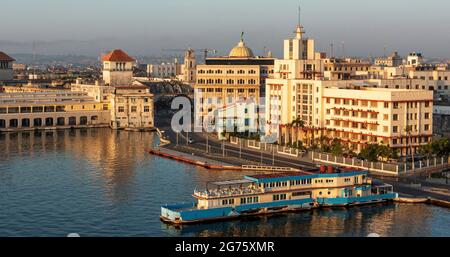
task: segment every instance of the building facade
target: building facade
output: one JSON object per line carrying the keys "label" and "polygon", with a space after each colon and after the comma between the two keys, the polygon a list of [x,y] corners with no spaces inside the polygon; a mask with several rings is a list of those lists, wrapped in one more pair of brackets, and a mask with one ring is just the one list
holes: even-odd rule
{"label": "building facade", "polygon": [[111,126],[113,129],[128,128],[134,128],[138,129],[145,128],[154,128],[153,95],[149,93],[149,88],[145,86],[122,86],[122,87],[113,87],[110,97],[111,103]]}
{"label": "building facade", "polygon": [[[109,83],[106,81],[97,81],[94,83],[84,83],[81,79],[77,79],[76,83],[71,85],[71,90],[75,92],[84,92],[95,99],[96,101],[110,105],[110,127],[114,129],[150,129],[154,127],[154,110],[153,95],[148,87],[144,86],[134,85],[128,69],[118,69],[114,71],[114,75],[109,77]],[[116,50],[106,55],[103,59],[104,74],[111,72],[111,63],[119,64],[125,67],[129,67],[134,59],[121,50]]]}
{"label": "building facade", "polygon": [[181,65],[177,63],[163,63],[161,64],[148,64],[147,67],[147,73],[148,77],[153,78],[174,78],[180,75],[181,73]]}
{"label": "building facade", "polygon": [[364,79],[368,78],[369,70],[372,65],[368,62],[360,59],[348,58],[343,59],[337,58],[329,58],[324,60],[324,79],[329,80],[343,80],[360,79]]}
{"label": "building facade", "polygon": [[397,54],[399,53],[395,51],[390,55],[387,57],[380,57],[375,59],[375,64],[376,66],[395,67],[399,66],[403,64],[403,58]]}
{"label": "building facade", "polygon": [[[292,144],[301,141],[304,146],[319,145],[325,141],[337,139],[341,141],[342,145],[358,153],[369,144],[375,143],[389,146],[404,155],[417,150],[419,146],[428,143],[432,138],[433,91],[413,87],[405,88],[398,86],[396,80],[370,80],[371,64],[362,60],[352,59],[323,58],[320,54],[313,54],[313,41],[304,44],[285,42],[284,60],[275,60],[275,78],[266,80],[266,98],[265,109],[266,135],[272,135],[278,132],[279,143],[286,144]],[[295,41],[300,41],[303,37],[302,26],[298,24]],[[295,60],[298,56],[304,60]],[[406,80],[401,85],[407,86]],[[294,54],[303,52],[303,55]]]}
{"label": "building facade", "polygon": [[110,107],[108,103],[100,103],[86,93],[82,92],[60,91],[53,92],[35,92],[13,93],[0,93],[0,131],[35,130],[33,129],[50,128],[92,127],[105,127],[110,125]]}
{"label": "building facade", "polygon": [[273,68],[274,60],[273,58],[254,56],[252,50],[246,46],[242,38],[236,47],[231,50],[229,56],[216,58],[208,58],[205,65],[197,65],[196,83],[194,87],[195,109],[195,127],[203,127],[205,119],[209,114],[217,109],[232,105],[238,102],[249,101],[259,104],[260,102],[261,91],[264,91],[265,83],[266,79],[273,76]]}
{"label": "building facade", "polygon": [[3,52],[0,51],[0,82],[5,81],[10,81],[14,79],[13,65],[14,59]]}

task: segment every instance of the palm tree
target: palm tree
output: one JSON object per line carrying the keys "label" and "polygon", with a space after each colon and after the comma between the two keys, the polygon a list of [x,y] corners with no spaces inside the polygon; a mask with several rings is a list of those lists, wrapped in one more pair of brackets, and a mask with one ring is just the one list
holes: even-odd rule
{"label": "palm tree", "polygon": [[[304,122],[301,118],[297,117],[294,121],[292,121],[291,125],[293,129],[292,138],[292,143],[296,142],[298,148],[298,128],[304,128]],[[294,140],[294,136],[295,134],[295,138]]]}

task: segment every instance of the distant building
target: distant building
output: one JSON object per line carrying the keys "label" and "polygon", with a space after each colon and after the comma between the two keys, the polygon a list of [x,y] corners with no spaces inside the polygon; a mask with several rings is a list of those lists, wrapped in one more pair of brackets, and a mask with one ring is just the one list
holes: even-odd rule
{"label": "distant building", "polygon": [[327,80],[343,80],[360,79],[364,79],[368,78],[369,70],[372,65],[368,62],[360,59],[348,58],[342,59],[336,58],[323,59],[324,65],[324,73],[323,77]]}
{"label": "distant building", "polygon": [[422,64],[423,62],[423,58],[421,53],[419,53],[413,52],[408,55],[406,64],[409,66],[418,66]]}
{"label": "distant building", "polygon": [[13,65],[14,59],[3,52],[0,52],[0,81],[10,81],[14,79]]}
{"label": "distant building", "polygon": [[390,56],[386,57],[380,57],[375,59],[375,65],[378,66],[396,67],[402,65],[403,63],[403,58],[397,54],[399,53],[395,51]]}
{"label": "distant building", "polygon": [[177,63],[164,63],[160,64],[148,64],[147,67],[147,76],[151,78],[174,78],[179,75],[181,74],[181,65]]}
{"label": "distant building", "polygon": [[194,84],[196,81],[196,70],[197,66],[195,54],[194,50],[190,48],[185,53],[184,59],[184,63],[182,67],[182,75],[183,81],[190,84]]}

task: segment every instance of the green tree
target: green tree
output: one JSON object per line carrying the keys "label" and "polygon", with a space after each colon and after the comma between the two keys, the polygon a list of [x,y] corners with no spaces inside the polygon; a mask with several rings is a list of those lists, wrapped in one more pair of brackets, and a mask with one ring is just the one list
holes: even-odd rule
{"label": "green tree", "polygon": [[340,139],[334,139],[330,146],[330,152],[335,156],[339,156],[343,155],[344,151],[344,147],[343,146],[339,140]]}
{"label": "green tree", "polygon": [[369,161],[374,162],[378,161],[379,153],[379,146],[376,144],[370,144],[362,150],[359,155],[360,157],[361,158]]}
{"label": "green tree", "polygon": [[432,158],[434,155],[433,147],[431,143],[427,143],[429,144],[423,145],[418,149],[418,153],[421,155],[422,155],[427,158]]}

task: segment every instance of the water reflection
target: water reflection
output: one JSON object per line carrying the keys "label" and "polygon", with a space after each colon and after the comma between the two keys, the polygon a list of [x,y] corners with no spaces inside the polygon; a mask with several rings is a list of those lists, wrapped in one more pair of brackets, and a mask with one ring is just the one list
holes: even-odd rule
{"label": "water reflection", "polygon": [[382,236],[396,236],[400,237],[409,236],[446,236],[450,235],[448,221],[440,221],[435,217],[439,213],[446,215],[450,214],[448,210],[426,205],[386,204],[379,204],[358,207],[335,209],[324,209],[298,213],[281,214],[249,218],[226,222],[189,225],[185,225],[178,228],[170,225],[163,225],[163,228],[168,230],[172,236],[198,236],[202,237],[221,236],[250,236],[303,237],[307,236],[320,237],[365,236],[371,233],[376,233]]}
{"label": "water reflection", "polygon": [[[64,130],[24,132],[1,134],[0,139],[2,143],[0,146],[0,152],[5,153],[0,156],[0,162],[6,162],[12,158],[21,159],[28,159],[53,156],[57,157],[69,156],[75,159],[79,168],[75,168],[73,172],[83,172],[94,170],[90,175],[95,176],[101,176],[105,178],[104,185],[111,199],[116,200],[127,199],[132,192],[132,181],[135,168],[150,156],[144,151],[155,144],[153,133],[135,133],[120,131],[113,131],[109,129],[80,129],[78,130]],[[6,176],[8,174],[0,173]]]}

